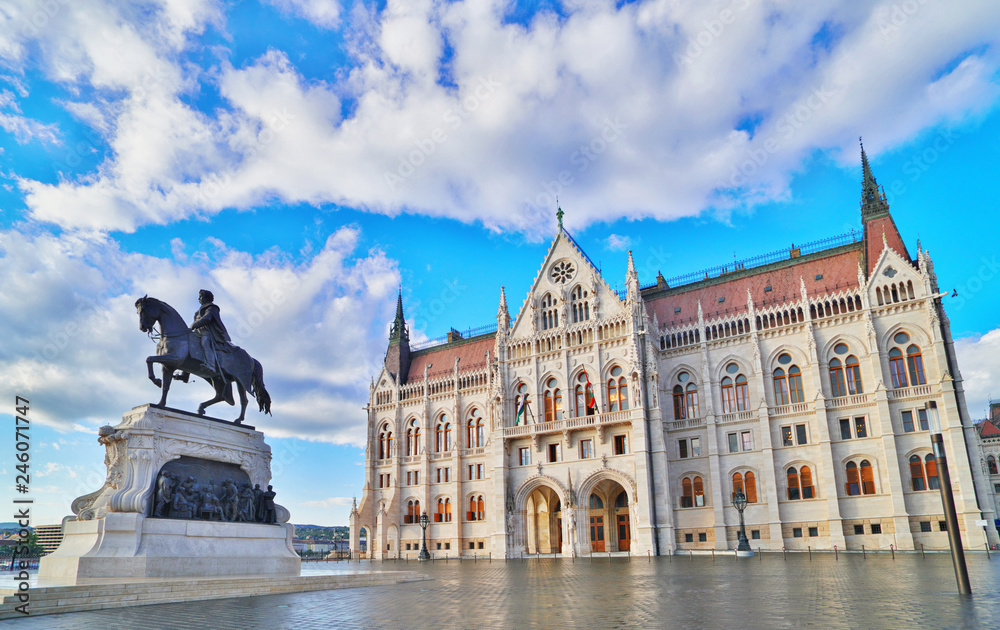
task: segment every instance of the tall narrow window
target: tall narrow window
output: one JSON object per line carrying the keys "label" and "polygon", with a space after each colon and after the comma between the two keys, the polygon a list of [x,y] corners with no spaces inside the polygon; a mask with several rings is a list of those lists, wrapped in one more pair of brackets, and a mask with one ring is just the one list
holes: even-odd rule
{"label": "tall narrow window", "polygon": [[915,454],[909,457],[912,488],[915,491],[927,490],[925,481],[922,461],[920,456]]}
{"label": "tall narrow window", "polygon": [[744,475],[745,493],[748,503],[757,503],[757,492],[755,474],[749,471]]}
{"label": "tall narrow window", "polygon": [[738,411],[745,411],[749,410],[749,402],[747,378],[741,374],[736,377],[736,385],[735,389],[737,408]]}
{"label": "tall narrow window", "polygon": [[584,321],[589,319],[589,307],[585,300],[588,296],[588,292],[578,285],[571,293],[571,306],[572,318],[574,323]]}
{"label": "tall narrow window", "polygon": [[383,459],[391,457],[392,445],[392,433],[389,429],[389,425],[387,423],[382,425],[382,427],[379,433],[379,459]]}
{"label": "tall narrow window", "polygon": [[705,505],[704,496],[704,491],[702,478],[700,476],[696,476],[693,480],[694,503],[695,507],[701,507]]}
{"label": "tall narrow window", "polygon": [[811,471],[808,466],[802,466],[800,469],[800,477],[802,492],[802,499],[810,499],[814,497],[814,489]]}
{"label": "tall narrow window", "polygon": [[830,361],[829,366],[831,393],[832,397],[841,397],[847,395],[847,391],[844,374],[843,365],[839,358],[835,358]]}
{"label": "tall narrow window", "polygon": [[994,475],[998,474],[998,468],[996,460],[993,455],[988,455],[987,460],[988,474]]}
{"label": "tall narrow window", "polygon": [[902,351],[898,348],[892,348],[889,353],[890,373],[893,388],[900,388],[908,386],[904,361]]}
{"label": "tall narrow window", "polygon": [[693,492],[691,478],[685,477],[682,481],[681,507],[693,507]]}
{"label": "tall narrow window", "polygon": [[689,383],[686,388],[687,418],[696,418],[699,416],[698,393],[697,386],[693,383]]}
{"label": "tall narrow window", "polygon": [[803,388],[802,381],[801,370],[796,365],[792,365],[789,369],[788,374],[788,380],[789,398],[791,403],[799,403],[804,402]]}
{"label": "tall narrow window", "polygon": [[852,395],[863,393],[863,387],[859,361],[856,356],[851,355],[846,360],[846,373],[848,393]]}
{"label": "tall narrow window", "polygon": [[788,391],[788,384],[786,372],[783,368],[776,368],[773,374],[773,378],[775,401],[775,405],[785,405],[789,404]]}
{"label": "tall narrow window", "polygon": [[927,480],[929,489],[939,489],[940,487],[935,456],[932,454],[928,454],[925,458]]}
{"label": "tall narrow window", "polygon": [[621,367],[617,366],[612,368],[611,373],[607,386],[609,411],[627,410],[629,408],[627,382]]}
{"label": "tall narrow window", "polygon": [[745,492],[743,480],[743,475],[738,472],[733,474],[733,491],[732,496],[734,499],[737,492]]}
{"label": "tall narrow window", "polygon": [[855,462],[848,462],[846,466],[846,474],[847,478],[846,485],[847,495],[852,496],[861,494],[860,479],[858,468]]}
{"label": "tall narrow window", "polygon": [[863,494],[875,494],[875,488],[873,470],[869,460],[862,460],[860,467],[861,486],[862,488]]}
{"label": "tall narrow window", "polygon": [[446,415],[442,415],[439,419],[436,428],[436,436],[437,452],[445,452],[451,450],[451,426]]}
{"label": "tall narrow window", "polygon": [[470,413],[470,417],[467,423],[467,448],[478,448],[484,446],[485,441],[484,430],[484,422],[477,408],[473,408]]}
{"label": "tall narrow window", "polygon": [[729,376],[723,378],[721,383],[722,401],[722,410],[724,414],[732,413],[735,409],[735,394],[733,386],[733,381]]}
{"label": "tall narrow window", "polygon": [[547,383],[544,396],[545,410],[545,420],[549,422],[563,419],[562,402],[562,394],[561,390],[558,386],[558,381],[554,378],[550,378]]}
{"label": "tall narrow window", "polygon": [[919,347],[915,345],[910,345],[907,349],[907,364],[909,371],[910,381],[912,385],[922,385],[926,383],[921,351]]}
{"label": "tall narrow window", "polygon": [[675,420],[682,420],[687,418],[686,411],[687,409],[685,399],[685,393],[683,387],[680,385],[676,385],[673,389],[673,397]]}
{"label": "tall narrow window", "polygon": [[786,473],[787,477],[787,491],[789,500],[796,500],[801,499],[801,494],[798,470],[794,467],[788,468]]}
{"label": "tall narrow window", "polygon": [[410,421],[407,429],[406,438],[406,456],[413,456],[419,454],[419,446],[420,430],[418,426],[416,426],[416,419]]}

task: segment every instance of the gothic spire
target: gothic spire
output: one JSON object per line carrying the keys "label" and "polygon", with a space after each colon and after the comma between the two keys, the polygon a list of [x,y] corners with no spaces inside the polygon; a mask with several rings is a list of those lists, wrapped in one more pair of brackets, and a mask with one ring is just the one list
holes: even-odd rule
{"label": "gothic spire", "polygon": [[[863,175],[861,208],[863,222],[889,213],[889,207],[884,191],[880,189],[871,171],[869,163],[862,142],[861,144],[861,152]],[[861,142],[860,136],[858,141]]]}
{"label": "gothic spire", "polygon": [[403,305],[400,291],[398,295],[396,314],[390,333],[389,339],[390,343],[403,341],[408,342],[408,332],[403,311]]}
{"label": "gothic spire", "polygon": [[497,315],[498,329],[500,333],[505,334],[510,324],[509,311],[508,313],[507,301],[503,285],[501,288]]}

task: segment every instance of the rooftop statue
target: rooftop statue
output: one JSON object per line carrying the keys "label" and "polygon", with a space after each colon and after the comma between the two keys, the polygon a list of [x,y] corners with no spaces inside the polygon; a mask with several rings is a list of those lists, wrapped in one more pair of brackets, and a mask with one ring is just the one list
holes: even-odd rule
{"label": "rooftop statue", "polygon": [[[202,290],[199,295],[199,307],[190,328],[174,308],[158,299],[146,296],[136,301],[140,330],[158,342],[156,355],[147,357],[148,378],[161,390],[160,406],[165,406],[171,382],[175,377],[186,382],[190,373],[209,381],[215,389],[215,397],[200,404],[197,413],[203,416],[207,407],[221,401],[235,405],[231,384],[236,383],[241,405],[240,414],[235,423],[240,424],[244,419],[248,402],[247,391],[257,400],[261,412],[270,414],[271,399],[264,385],[262,365],[243,349],[233,344],[222,321],[219,307],[214,304],[214,296],[210,291]],[[153,369],[154,362],[162,365],[162,380],[154,376]]]}

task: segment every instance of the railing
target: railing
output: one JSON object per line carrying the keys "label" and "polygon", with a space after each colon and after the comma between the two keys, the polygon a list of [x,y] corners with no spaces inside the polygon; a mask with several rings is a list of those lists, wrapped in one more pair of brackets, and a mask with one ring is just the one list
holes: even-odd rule
{"label": "railing", "polygon": [[778,406],[770,408],[770,415],[775,416],[796,415],[809,413],[813,410],[810,409],[809,403],[793,403],[791,404]]}
{"label": "railing", "polygon": [[752,420],[755,418],[755,412],[751,410],[744,411],[739,411],[720,415],[718,419],[718,423],[723,424],[727,423],[740,422]]}
{"label": "railing", "polygon": [[871,394],[858,394],[826,399],[826,405],[827,409],[840,409],[867,405],[871,404]]}
{"label": "railing", "polygon": [[931,385],[919,385],[910,387],[893,389],[887,391],[887,397],[889,401],[918,397],[931,396]]}
{"label": "railing", "polygon": [[416,463],[420,461],[420,455],[415,455],[411,456],[405,456],[401,458],[401,463],[404,464]]}
{"label": "railing", "polygon": [[[497,322],[476,327],[470,328],[464,331],[456,331],[462,340],[490,333],[495,333],[498,328]],[[440,337],[429,339],[414,343],[410,346],[412,350],[419,350],[438,345],[448,343],[448,334]]]}
{"label": "railing", "polygon": [[693,418],[666,422],[668,430],[674,430],[697,427],[705,425],[705,420],[704,416],[699,418]]}
{"label": "railing", "polygon": [[476,447],[474,448],[468,448],[462,450],[462,456],[465,457],[471,456],[482,455],[486,453],[486,447]]}
{"label": "railing", "polygon": [[504,428],[504,438],[510,438],[541,434],[554,433],[570,430],[627,423],[632,423],[637,409],[631,409],[566,419]]}
{"label": "railing", "polygon": [[450,459],[452,455],[451,451],[446,451],[442,452],[431,453],[429,456],[429,460],[433,461],[436,460]]}
{"label": "railing", "polygon": [[[853,230],[851,232],[801,245],[783,249],[733,262],[729,264],[712,267],[698,271],[666,279],[666,283],[671,288],[704,280],[736,271],[757,267],[783,260],[791,259],[794,251],[796,256],[801,256],[857,242],[860,237],[860,233]],[[643,290],[655,288],[657,283],[642,287]]]}

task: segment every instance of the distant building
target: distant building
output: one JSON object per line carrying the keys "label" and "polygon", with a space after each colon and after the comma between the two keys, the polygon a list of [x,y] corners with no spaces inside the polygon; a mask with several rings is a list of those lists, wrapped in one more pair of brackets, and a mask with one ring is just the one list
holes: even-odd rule
{"label": "distant building", "polygon": [[373,554],[415,556],[421,543],[420,515],[426,512],[428,550],[434,555],[584,554],[608,551],[663,554],[687,549],[733,549],[740,521],[731,499],[741,489],[750,501],[745,514],[750,545],[767,549],[947,548],[938,470],[929,435],[928,401],[937,402],[964,544],[981,549],[979,519],[994,517],[1000,486],[1000,437],[986,426],[984,467],[969,465],[978,445],[931,256],[919,246],[911,257],[862,149],[861,231],[677,277],[641,287],[631,251],[623,291],[614,291],[562,224],[513,322],[502,286],[495,324],[428,345],[411,347],[400,295],[384,362],[370,389],[364,495],[351,512],[351,549],[359,550],[363,531]]}
{"label": "distant building", "polygon": [[46,525],[37,526],[33,529],[37,535],[39,544],[44,548],[46,554],[51,553],[57,549],[63,538],[63,533],[62,524]]}
{"label": "distant building", "polygon": [[1000,402],[990,402],[988,417],[975,426],[978,451],[974,460],[982,472],[982,482],[978,488],[985,498],[984,502],[992,510],[992,514],[988,515],[992,524],[991,529],[995,529],[1000,533],[1000,468],[1000,407]]}

